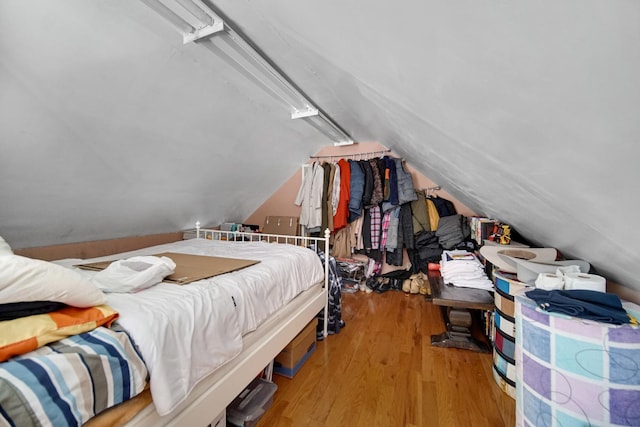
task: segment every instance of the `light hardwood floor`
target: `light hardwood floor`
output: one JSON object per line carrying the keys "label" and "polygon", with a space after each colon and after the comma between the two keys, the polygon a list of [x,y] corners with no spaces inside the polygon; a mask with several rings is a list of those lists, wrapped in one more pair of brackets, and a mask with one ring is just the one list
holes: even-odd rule
{"label": "light hardwood floor", "polygon": [[317,348],[292,380],[275,374],[274,381],[278,386],[272,406],[258,423],[258,427],[275,426],[464,426],[509,427],[515,425],[515,402],[495,384],[492,374],[492,356],[463,349],[432,347],[429,336],[442,332],[445,328],[439,309],[419,295],[409,295],[394,290],[382,294],[370,293],[343,294],[343,315],[346,325],[339,333],[317,343]]}

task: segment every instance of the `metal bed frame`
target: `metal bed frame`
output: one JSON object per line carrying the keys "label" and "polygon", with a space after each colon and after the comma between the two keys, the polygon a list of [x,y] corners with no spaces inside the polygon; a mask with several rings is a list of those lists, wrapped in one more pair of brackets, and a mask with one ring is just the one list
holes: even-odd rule
{"label": "metal bed frame", "polygon": [[206,426],[218,417],[234,399],[275,357],[324,307],[325,312],[324,321],[324,336],[327,337],[328,310],[329,262],[329,230],[325,230],[324,237],[295,236],[203,229],[196,223],[196,238],[233,241],[263,241],[276,244],[291,244],[325,251],[324,280],[323,284],[303,292],[275,313],[254,331],[243,337],[243,350],[238,356],[207,377],[196,386],[186,401],[170,414],[163,416],[158,415],[152,404],[143,408],[126,426],[182,426],[187,425]]}

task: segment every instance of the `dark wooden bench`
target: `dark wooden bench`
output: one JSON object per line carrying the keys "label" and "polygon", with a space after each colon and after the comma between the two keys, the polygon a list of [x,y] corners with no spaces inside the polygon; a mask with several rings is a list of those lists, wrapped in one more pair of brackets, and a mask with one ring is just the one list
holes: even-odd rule
{"label": "dark wooden bench", "polygon": [[432,303],[441,307],[446,329],[443,333],[431,336],[431,342],[432,346],[460,348],[487,353],[492,350],[481,323],[480,314],[494,309],[494,301],[493,294],[489,291],[480,289],[456,287],[452,285],[445,284],[439,275],[429,275],[429,279],[432,293]]}

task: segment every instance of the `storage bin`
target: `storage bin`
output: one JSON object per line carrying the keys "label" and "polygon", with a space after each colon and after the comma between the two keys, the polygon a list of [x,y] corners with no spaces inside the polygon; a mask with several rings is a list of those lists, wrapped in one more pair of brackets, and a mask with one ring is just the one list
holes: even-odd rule
{"label": "storage bin", "polygon": [[207,427],[225,427],[226,425],[226,410],[223,410],[219,415],[215,417]]}
{"label": "storage bin", "polygon": [[293,378],[298,371],[306,361],[316,348],[316,331],[317,319],[314,319],[277,355],[274,364],[274,373],[290,378]]}
{"label": "storage bin", "polygon": [[515,314],[515,296],[531,288],[524,283],[516,280],[514,274],[500,272],[494,269],[492,274],[495,287],[494,300],[495,309],[493,318],[494,324],[492,337],[493,347],[493,376],[499,387],[512,398],[516,399],[516,361],[515,350],[516,334],[515,325],[516,321]]}
{"label": "storage bin", "polygon": [[276,384],[261,378],[256,378],[234,399],[227,409],[227,421],[228,425],[242,427],[251,427],[255,425],[271,405],[273,401],[273,397],[277,388]]}

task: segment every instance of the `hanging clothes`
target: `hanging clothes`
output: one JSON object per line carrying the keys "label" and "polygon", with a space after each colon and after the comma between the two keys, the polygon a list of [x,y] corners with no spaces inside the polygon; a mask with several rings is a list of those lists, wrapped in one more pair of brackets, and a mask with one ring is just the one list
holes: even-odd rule
{"label": "hanging clothes", "polygon": [[348,225],[335,232],[332,250],[333,255],[337,258],[350,258],[352,254],[352,248],[355,247],[355,241],[350,240],[352,236],[349,225]]}
{"label": "hanging clothes", "polygon": [[437,209],[431,197],[427,197],[425,201],[427,208],[429,218],[430,230],[434,232],[438,229],[439,219],[440,217]]}
{"label": "hanging clothes", "polygon": [[370,206],[376,206],[380,204],[383,200],[383,182],[380,169],[379,170],[378,158],[374,159],[370,159],[369,164],[371,168],[373,176],[373,186],[372,193],[370,201]]}
{"label": "hanging clothes", "polygon": [[[395,266],[400,266],[404,264],[403,259],[403,248],[414,249],[414,241],[413,226],[411,212],[411,207],[409,203],[405,203],[391,212],[389,228],[385,255],[387,264]],[[392,240],[394,237],[396,238],[395,249]]]}
{"label": "hanging clothes", "polygon": [[328,201],[330,190],[330,181],[332,176],[330,163],[325,162],[322,164],[323,172],[323,181],[321,205],[321,233],[329,227],[329,223],[328,219],[329,215],[328,205]]}
{"label": "hanging clothes", "polygon": [[366,251],[370,251],[372,247],[371,236],[371,217],[369,208],[365,208],[362,218],[362,237],[364,249]]}
{"label": "hanging clothes", "polygon": [[385,193],[385,175],[386,167],[385,160],[381,157],[376,158],[376,159],[381,181],[382,189],[382,201],[386,200]]}
{"label": "hanging clothes", "polygon": [[331,201],[329,208],[330,223],[332,224],[331,230],[334,230],[334,218],[336,214],[337,210],[337,206],[339,202],[340,192],[340,183],[341,177],[340,168],[337,163],[332,163],[332,170],[333,176],[331,181],[331,185],[332,189],[330,193]]}
{"label": "hanging clothes", "polygon": [[398,243],[398,233],[400,218],[400,207],[396,207],[388,212],[389,216],[389,222],[387,235],[385,248],[390,251],[394,251],[399,248],[401,248]]}
{"label": "hanging clothes", "polygon": [[364,190],[365,176],[359,162],[353,160],[349,160],[350,174],[350,194],[348,207],[349,209],[349,213],[348,222],[352,222],[362,216],[362,198]]}
{"label": "hanging clothes", "polygon": [[406,203],[400,206],[400,217],[398,234],[402,236],[402,242],[404,247],[408,249],[414,249],[414,233],[412,216],[410,203]]}
{"label": "hanging clothes", "polygon": [[296,198],[294,204],[301,207],[300,219],[299,223],[306,228],[308,232],[315,231],[320,231],[322,223],[322,200],[324,173],[322,166],[318,162],[314,162],[309,171],[304,175]]}
{"label": "hanging clothes", "polygon": [[352,242],[355,242],[353,247],[356,251],[364,249],[364,244],[362,236],[362,227],[364,220],[363,216],[361,216],[354,221],[350,223],[350,228],[352,236],[351,239]]}
{"label": "hanging clothes", "polygon": [[370,216],[370,227],[371,245],[371,249],[375,250],[380,249],[381,221],[382,222],[381,214],[379,206],[374,206],[369,210]]}
{"label": "hanging clothes", "polygon": [[371,273],[378,274],[382,271],[382,262],[383,254],[385,254],[385,258],[387,253],[385,249],[387,242],[387,237],[389,229],[390,221],[391,211],[387,211],[382,215],[380,231],[380,239],[379,250],[375,253],[380,257],[377,258]]}
{"label": "hanging clothes", "polygon": [[[341,328],[345,327],[345,323],[342,319],[341,314],[342,310],[341,303],[341,297],[342,279],[338,269],[336,261],[333,256],[329,256],[329,269],[328,309],[326,314],[324,307],[317,316],[318,322],[316,331],[318,340],[324,340],[324,322],[325,316],[327,317],[328,331],[328,335],[340,333]],[[325,253],[317,246],[316,251],[321,260],[324,267],[326,261]]]}
{"label": "hanging clothes", "polygon": [[455,207],[452,202],[446,199],[442,198],[438,196],[432,196],[430,197],[434,204],[438,212],[440,218],[457,214]]}
{"label": "hanging clothes", "polygon": [[415,201],[417,198],[415,191],[411,174],[404,169],[404,160],[399,158],[394,159],[396,168],[397,179],[398,193],[398,201],[400,205],[409,202]]}
{"label": "hanging clothes", "polygon": [[362,198],[362,204],[364,208],[368,208],[372,206],[371,202],[372,198],[373,190],[374,186],[373,171],[369,162],[364,160],[358,162],[359,163],[364,173],[364,184]]}
{"label": "hanging clothes", "polygon": [[380,248],[382,249],[386,247],[387,243],[387,237],[389,228],[390,218],[391,212],[389,211],[383,214],[381,227],[381,231]]}
{"label": "hanging clothes", "polygon": [[344,159],[340,159],[337,164],[340,173],[339,188],[339,198],[335,215],[334,216],[334,226],[335,230],[339,230],[343,228],[347,225],[349,214],[349,205],[350,191],[351,171],[349,162]]}
{"label": "hanging clothes", "polygon": [[414,234],[420,233],[418,232],[423,231],[430,231],[429,216],[426,203],[426,197],[424,189],[423,191],[416,191],[417,199],[411,203],[411,208],[413,224]]}
{"label": "hanging clothes", "polygon": [[307,227],[308,225],[310,213],[311,193],[311,188],[313,180],[313,172],[315,167],[315,163],[309,167],[305,166],[302,170],[302,176],[301,183],[294,204],[301,207],[299,221],[300,225]]}
{"label": "hanging clothes", "polygon": [[364,248],[367,251],[376,250],[380,249],[381,222],[382,220],[381,214],[379,206],[374,206],[366,210],[363,216],[362,232]]}
{"label": "hanging clothes", "polygon": [[336,165],[333,163],[326,163],[323,167],[325,173],[325,177],[324,181],[326,185],[325,191],[326,190],[324,202],[326,205],[323,211],[323,224],[325,225],[322,229],[324,230],[328,228],[330,231],[334,231],[333,220],[333,197],[335,193],[334,182]]}
{"label": "hanging clothes", "polygon": [[384,200],[395,207],[399,204],[398,193],[398,186],[396,166],[395,159],[388,156],[384,156],[385,166],[385,177],[388,176],[389,193],[387,198]]}

